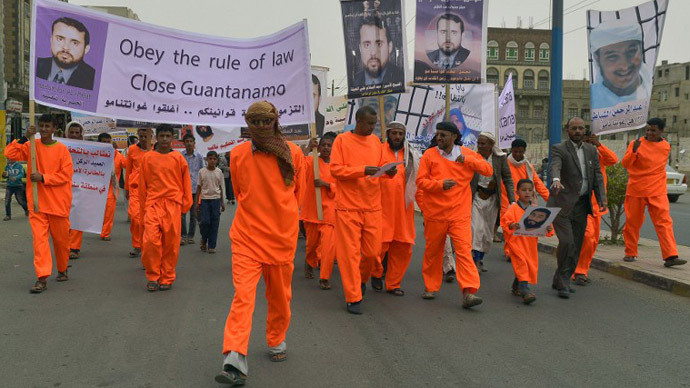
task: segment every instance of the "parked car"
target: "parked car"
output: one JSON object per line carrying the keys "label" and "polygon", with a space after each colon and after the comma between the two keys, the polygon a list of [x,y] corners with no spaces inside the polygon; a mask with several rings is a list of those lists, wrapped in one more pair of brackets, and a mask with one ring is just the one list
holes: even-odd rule
{"label": "parked car", "polygon": [[687,190],[687,176],[674,170],[670,165],[666,165],[667,183],[667,193],[669,201],[673,203],[677,201],[681,195],[685,194]]}

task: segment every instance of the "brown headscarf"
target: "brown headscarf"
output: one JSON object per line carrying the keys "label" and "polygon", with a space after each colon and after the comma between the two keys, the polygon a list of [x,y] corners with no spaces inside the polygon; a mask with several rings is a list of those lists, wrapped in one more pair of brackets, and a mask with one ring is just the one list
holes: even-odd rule
{"label": "brown headscarf", "polygon": [[[286,185],[289,186],[293,183],[295,175],[295,170],[291,154],[290,149],[284,136],[280,131],[278,123],[278,112],[274,105],[267,101],[261,101],[251,104],[245,115],[245,121],[247,122],[252,141],[257,150],[267,153],[276,155],[279,169]],[[274,119],[274,127],[267,130],[261,129],[249,122],[255,119]]]}

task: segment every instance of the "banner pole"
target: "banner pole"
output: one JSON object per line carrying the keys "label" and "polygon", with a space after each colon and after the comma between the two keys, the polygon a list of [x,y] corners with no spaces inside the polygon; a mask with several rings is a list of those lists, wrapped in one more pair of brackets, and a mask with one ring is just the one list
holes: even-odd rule
{"label": "banner pole", "polygon": [[[316,188],[315,193],[316,202],[317,216],[319,221],[323,221],[323,216],[322,199],[321,192],[320,188]],[[312,149],[313,164],[314,174],[315,179],[320,179],[319,164],[319,157],[317,148],[316,147]],[[310,128],[311,138],[316,138],[316,124],[311,122]]]}
{"label": "banner pole", "polygon": [[445,110],[444,121],[450,121],[450,109],[451,103],[450,88],[450,84],[445,84]]}
{"label": "banner pole", "polygon": [[[35,136],[30,136],[29,140],[30,142],[30,159],[32,170],[32,172],[39,172],[37,164],[36,151]],[[37,182],[32,182],[32,194],[34,206],[34,212],[37,213],[39,212],[38,194],[37,187]],[[33,126],[35,125],[35,104],[33,98],[29,102],[30,125]]]}
{"label": "banner pole", "polygon": [[385,96],[382,95],[378,96],[378,101],[380,118],[381,126],[381,141],[384,142],[386,141],[386,126],[385,111],[384,106],[385,108],[385,102],[384,97]]}

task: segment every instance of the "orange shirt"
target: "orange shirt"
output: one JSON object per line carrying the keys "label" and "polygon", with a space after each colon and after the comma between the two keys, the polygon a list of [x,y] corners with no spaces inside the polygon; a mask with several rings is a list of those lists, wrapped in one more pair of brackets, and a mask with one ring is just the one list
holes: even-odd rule
{"label": "orange shirt", "polygon": [[[414,204],[405,207],[405,189],[406,183],[405,179],[406,173],[404,165],[399,165],[395,176],[390,179],[380,179],[381,190],[382,220],[382,242],[396,241],[411,244],[415,243]],[[386,143],[382,145],[383,159],[383,163],[400,162],[404,161],[404,148],[397,151],[397,153],[392,151],[389,144]],[[411,180],[416,177],[410,177]]]}
{"label": "orange shirt", "polygon": [[[427,150],[422,156],[416,181],[418,188],[424,191],[423,195],[424,215],[426,219],[441,221],[449,221],[471,217],[472,196],[470,184],[475,172],[485,176],[493,176],[493,168],[486,160],[477,153],[463,146],[461,149],[465,159],[463,163],[447,160],[440,153],[438,147]],[[443,182],[448,179],[453,179],[457,184],[449,190],[443,190]]]}
{"label": "orange shirt", "polygon": [[347,132],[335,138],[331,154],[331,173],[339,185],[336,194],[336,209],[341,210],[366,211],[376,211],[381,210],[381,192],[379,178],[368,178],[365,174],[365,166],[383,166],[382,148],[380,140],[375,135],[363,136],[357,135],[352,132]]}
{"label": "orange shirt", "polygon": [[136,144],[129,147],[127,153],[126,165],[125,188],[127,190],[136,190],[139,184],[139,178],[140,166],[141,158],[149,151],[142,149]]}
{"label": "orange shirt", "polygon": [[663,139],[659,142],[651,142],[643,138],[637,152],[632,152],[634,142],[630,143],[622,161],[622,165],[628,170],[629,178],[627,188],[626,195],[634,197],[649,197],[667,195],[666,176],[666,167],[671,147],[669,143]]}
{"label": "orange shirt", "polygon": [[246,142],[233,149],[231,153],[230,166],[234,189],[238,205],[230,232],[230,236],[233,253],[244,255],[264,264],[276,265],[290,263],[294,258],[299,227],[299,206],[304,185],[304,157],[300,148],[288,141],[295,169],[295,177],[292,185],[286,186],[278,166],[277,159],[274,155],[252,150],[252,142]]}
{"label": "orange shirt", "polygon": [[[607,180],[606,167],[614,165],[618,162],[618,158],[616,154],[610,149],[602,144],[600,144],[597,148],[599,156],[600,165],[603,178],[604,186],[604,190],[606,190],[607,184]],[[592,198],[593,216],[598,217],[608,213],[608,208],[604,212],[600,212],[598,203],[596,200],[596,196],[592,193]]]}
{"label": "orange shirt", "polygon": [[335,225],[335,205],[334,201],[336,189],[336,184],[330,172],[330,163],[326,163],[322,158],[319,158],[319,171],[320,179],[330,184],[330,189],[324,187],[320,187],[323,213],[323,221],[319,221],[316,206],[316,189],[314,183],[314,169],[313,156],[308,156],[304,158],[304,177],[305,175],[304,191],[301,204],[301,219],[308,222],[315,223],[323,223]]}
{"label": "orange shirt", "polygon": [[[515,187],[515,197],[517,201],[518,195],[517,184],[522,179],[529,179],[527,172],[528,164],[526,163],[522,165],[514,165],[509,158],[508,163],[511,172],[511,176]],[[529,165],[532,170],[532,180],[534,184],[535,191],[546,201],[548,201],[549,195],[549,191],[540,178],[533,166]],[[501,204],[504,211],[508,207],[510,203],[507,196],[507,191],[504,184],[503,187]]]}
{"label": "orange shirt", "polygon": [[[38,182],[38,192],[39,212],[62,217],[69,217],[72,199],[72,187],[73,165],[71,155],[65,145],[57,141],[50,145],[43,144],[40,140],[36,140],[36,159],[38,166],[38,170],[43,176],[44,182]],[[7,158],[19,161],[27,161],[27,180],[26,195],[29,209],[34,209],[32,190],[34,182],[30,179],[33,169],[30,159],[30,141],[20,144],[15,141],[6,146],[4,153]]]}
{"label": "orange shirt", "polygon": [[146,208],[162,199],[173,201],[181,206],[182,213],[187,213],[193,202],[191,188],[191,182],[188,165],[181,153],[173,151],[164,154],[154,151],[152,152],[146,152],[140,160],[139,189],[139,197],[143,215]]}

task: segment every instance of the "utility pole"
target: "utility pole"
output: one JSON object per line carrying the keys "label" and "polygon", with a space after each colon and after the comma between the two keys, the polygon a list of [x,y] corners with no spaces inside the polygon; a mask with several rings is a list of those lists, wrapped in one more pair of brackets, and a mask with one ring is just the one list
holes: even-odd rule
{"label": "utility pole", "polygon": [[[562,102],[563,45],[563,0],[553,0],[552,17],[552,40],[551,63],[551,79],[549,113],[549,162],[551,163],[552,159],[551,150],[552,146],[561,142]],[[551,182],[550,172],[548,178],[549,186]]]}

